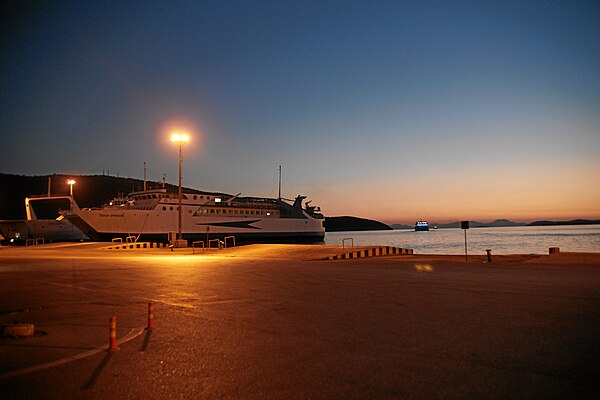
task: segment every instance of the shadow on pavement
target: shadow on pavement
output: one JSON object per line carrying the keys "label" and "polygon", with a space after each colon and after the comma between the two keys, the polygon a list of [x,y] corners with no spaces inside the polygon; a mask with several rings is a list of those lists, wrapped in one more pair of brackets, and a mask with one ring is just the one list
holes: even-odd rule
{"label": "shadow on pavement", "polygon": [[114,353],[110,352],[108,352],[103,359],[96,368],[86,383],[84,387],[84,389],[91,389],[100,375],[110,359]]}
{"label": "shadow on pavement", "polygon": [[145,352],[147,349],[150,339],[152,332],[151,330],[146,330],[146,334],[144,340],[144,341],[140,350],[140,352]]}

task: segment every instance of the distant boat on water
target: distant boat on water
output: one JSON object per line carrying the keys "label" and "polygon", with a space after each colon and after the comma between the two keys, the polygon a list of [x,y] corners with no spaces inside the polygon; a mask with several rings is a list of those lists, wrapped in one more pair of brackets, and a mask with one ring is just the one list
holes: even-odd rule
{"label": "distant boat on water", "polygon": [[428,222],[424,221],[417,221],[415,224],[415,231],[429,231],[429,226]]}

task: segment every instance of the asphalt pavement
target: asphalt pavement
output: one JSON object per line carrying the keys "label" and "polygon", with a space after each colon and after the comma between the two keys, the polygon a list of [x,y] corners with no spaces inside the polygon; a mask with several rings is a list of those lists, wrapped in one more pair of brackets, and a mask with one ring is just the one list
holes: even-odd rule
{"label": "asphalt pavement", "polygon": [[[490,265],[483,256],[468,258],[449,256],[405,255],[334,261],[319,260],[341,250],[333,246],[249,246],[191,255],[191,249],[122,251],[106,250],[103,244],[47,245],[35,248],[0,248],[0,323],[15,321],[34,323],[37,333],[32,338],[0,338],[0,398],[63,399],[79,398],[216,399],[343,399],[592,398],[599,397],[600,343],[600,254],[529,255],[496,257]],[[110,316],[116,316],[120,351],[108,352]],[[154,302],[155,330],[146,331],[148,302]]]}

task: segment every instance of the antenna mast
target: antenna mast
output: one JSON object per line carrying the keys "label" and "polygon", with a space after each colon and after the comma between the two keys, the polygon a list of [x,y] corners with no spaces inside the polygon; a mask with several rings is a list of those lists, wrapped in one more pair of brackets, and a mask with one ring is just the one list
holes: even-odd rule
{"label": "antenna mast", "polygon": [[279,187],[278,196],[278,200],[281,201],[281,165],[279,165]]}
{"label": "antenna mast", "polygon": [[146,170],[147,171],[146,167],[146,163],[144,160],[144,183],[143,190],[146,191],[147,189]]}

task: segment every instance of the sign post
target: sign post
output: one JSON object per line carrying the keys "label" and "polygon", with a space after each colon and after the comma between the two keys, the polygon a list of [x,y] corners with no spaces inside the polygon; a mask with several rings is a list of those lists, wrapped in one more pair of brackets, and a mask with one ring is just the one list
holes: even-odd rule
{"label": "sign post", "polygon": [[465,230],[464,231],[465,241],[465,261],[467,264],[468,260],[467,241],[467,229],[469,229],[469,221],[461,221],[461,229]]}

